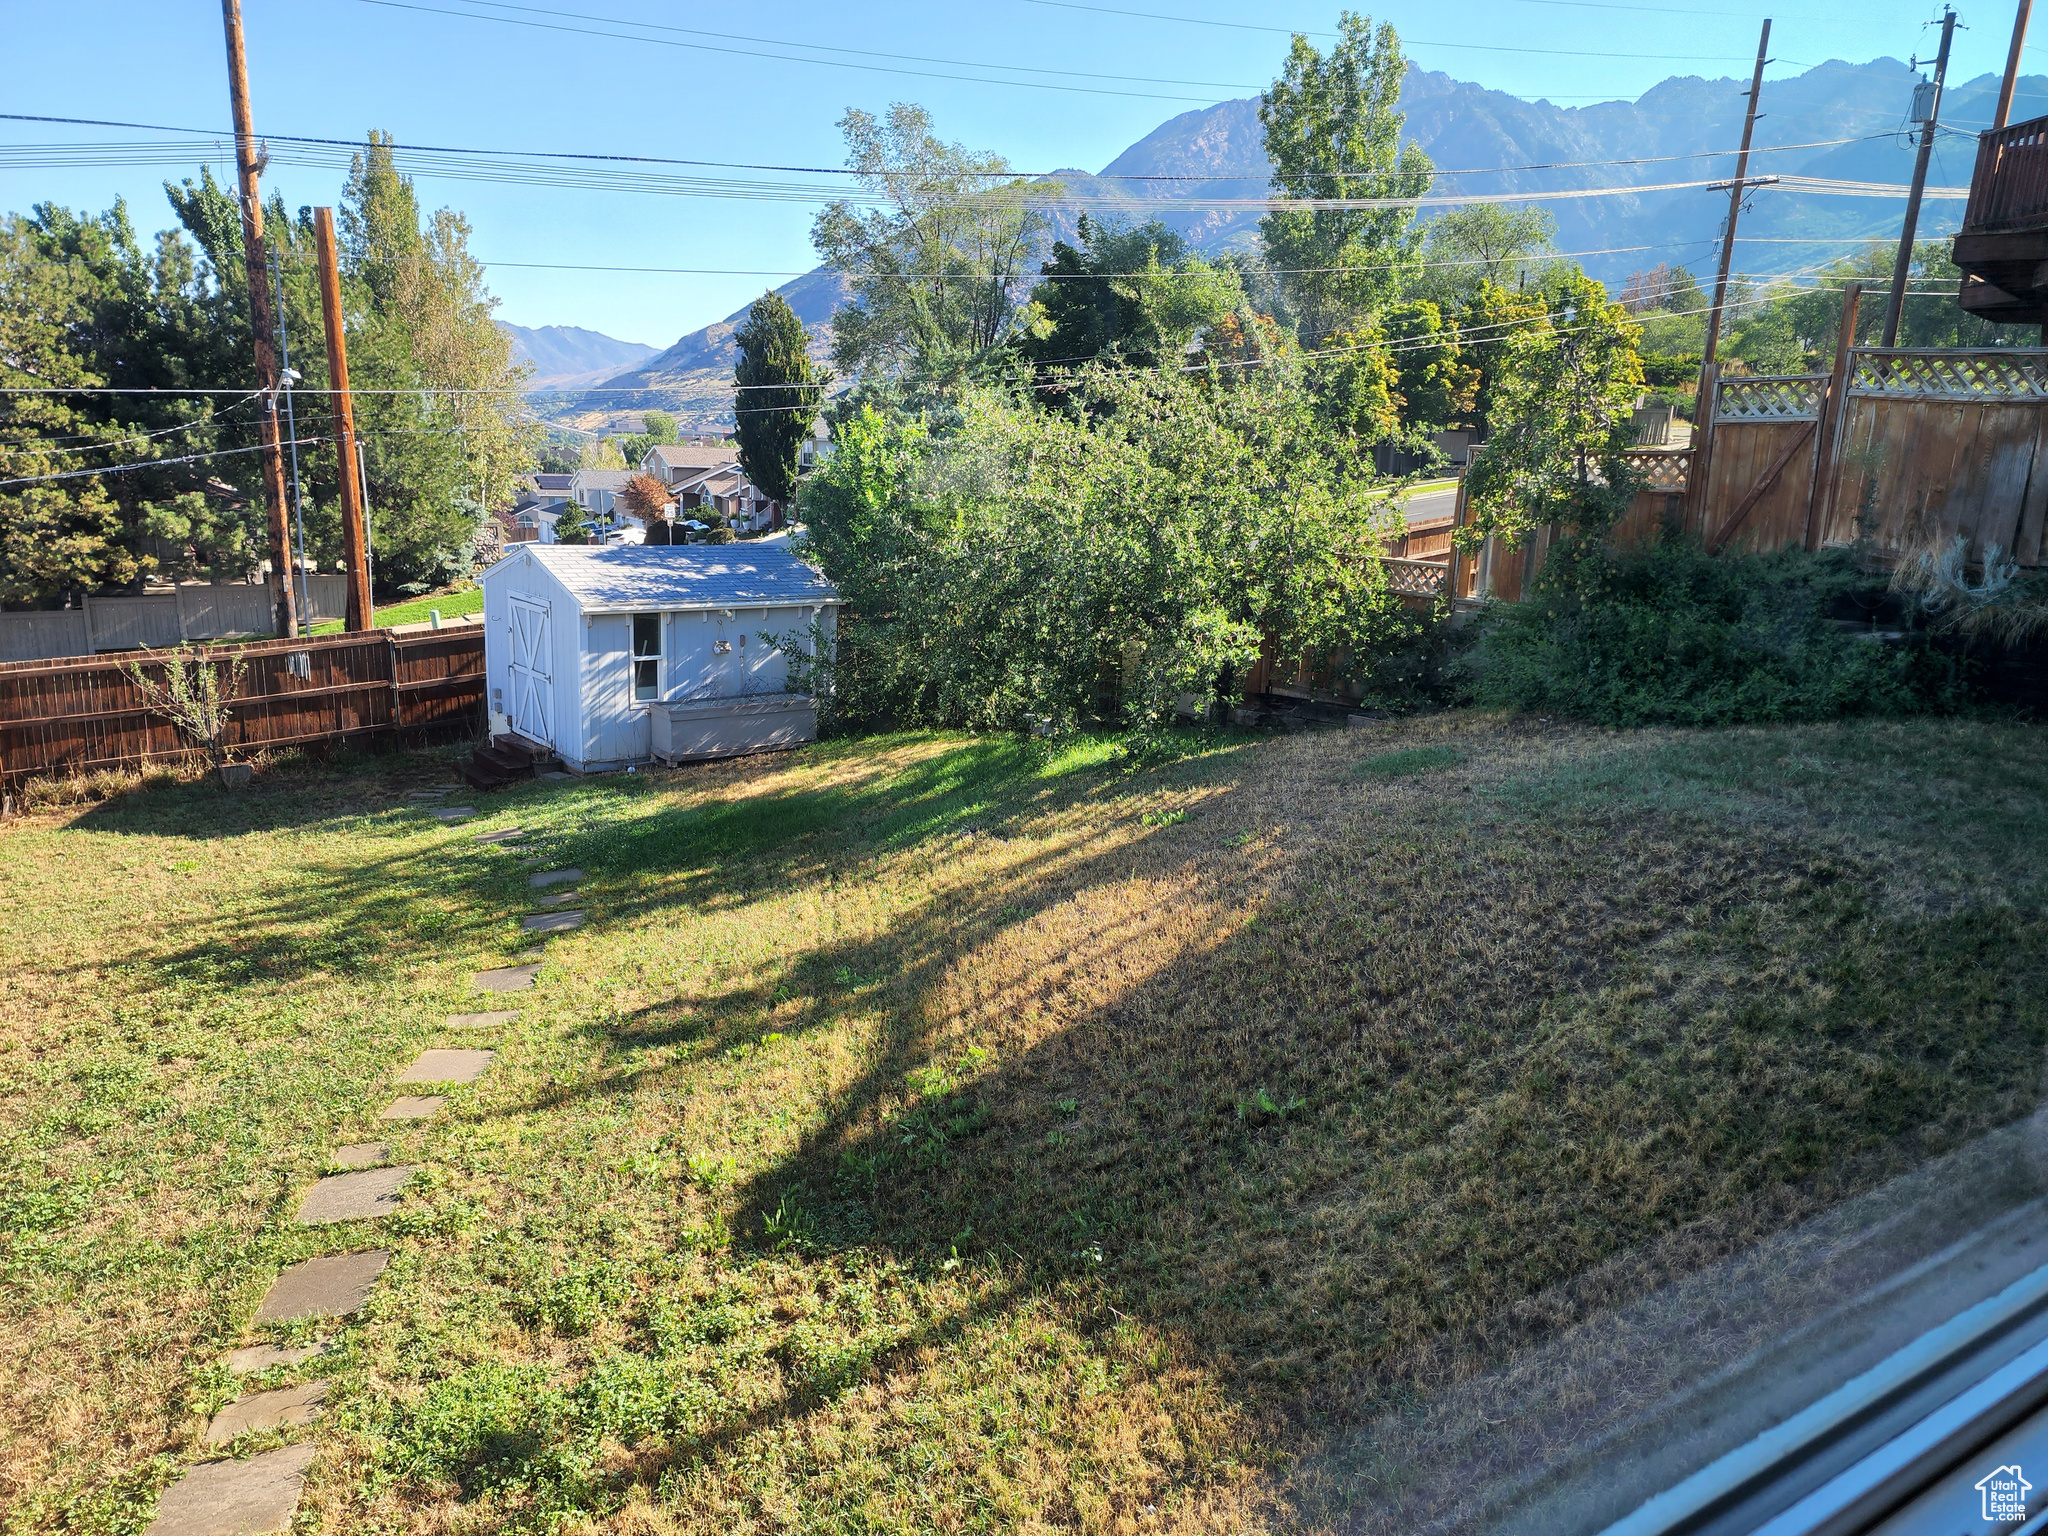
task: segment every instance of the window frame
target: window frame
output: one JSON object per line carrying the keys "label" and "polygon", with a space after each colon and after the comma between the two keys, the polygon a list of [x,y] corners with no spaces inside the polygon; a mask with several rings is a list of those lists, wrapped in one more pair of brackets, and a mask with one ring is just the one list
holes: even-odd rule
{"label": "window frame", "polygon": [[[636,706],[661,702],[665,683],[666,637],[668,615],[664,612],[632,614],[629,638],[628,690],[630,702]],[[640,650],[641,620],[651,620],[655,649],[649,653]],[[642,667],[651,667],[653,680],[650,693],[641,693],[641,671]]]}

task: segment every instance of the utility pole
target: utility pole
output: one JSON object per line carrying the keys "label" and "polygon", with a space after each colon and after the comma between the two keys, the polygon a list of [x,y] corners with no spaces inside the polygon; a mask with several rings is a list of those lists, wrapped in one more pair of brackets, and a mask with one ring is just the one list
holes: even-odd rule
{"label": "utility pole", "polygon": [[329,369],[330,396],[340,489],[344,556],[347,567],[347,606],[345,629],[351,632],[369,630],[374,622],[360,467],[352,410],[333,211],[329,206],[314,209],[315,241]]}
{"label": "utility pole", "polygon": [[1957,16],[1951,7],[1945,7],[1942,34],[1931,91],[1924,118],[1917,157],[1883,326],[1881,345],[1887,349],[1895,346],[1912,257],[1918,218],[1937,126],[1946,67]]}
{"label": "utility pole", "polygon": [[297,608],[288,569],[291,562],[283,459],[277,405],[280,372],[273,340],[274,329],[259,183],[261,160],[253,131],[239,0],[223,0],[232,113],[235,133],[248,297],[260,403],[259,422],[267,513],[273,619],[276,635],[295,638],[299,631]]}
{"label": "utility pole", "polygon": [[2007,61],[1991,131],[1995,132],[2008,126],[2031,9],[2031,0],[2018,0],[2016,18]]}
{"label": "utility pole", "polygon": [[292,388],[301,378],[291,367],[286,306],[280,266],[273,255],[271,263],[276,284],[278,333],[281,352],[283,393],[286,413],[286,433],[290,444],[291,488],[297,543],[296,569],[299,581],[300,617],[309,628],[313,622],[313,607],[310,595],[310,579],[306,570],[305,533],[303,519],[303,500],[297,449],[298,444]]}
{"label": "utility pole", "polygon": [[[1709,315],[1702,362],[1702,374],[1716,362],[1740,209],[1748,187],[1747,169],[1760,95],[1762,76],[1766,64],[1771,22],[1767,17],[1763,22],[1745,117],[1719,262],[1712,310]],[[1710,408],[1710,402],[1702,398],[1696,407],[1696,413]]]}

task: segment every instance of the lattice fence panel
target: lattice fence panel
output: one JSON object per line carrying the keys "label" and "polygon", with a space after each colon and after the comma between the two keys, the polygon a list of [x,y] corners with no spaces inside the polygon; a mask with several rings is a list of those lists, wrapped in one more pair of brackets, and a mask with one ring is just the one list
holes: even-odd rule
{"label": "lattice fence panel", "polygon": [[1398,558],[1387,558],[1384,563],[1387,571],[1389,589],[1398,594],[1433,598],[1444,591],[1448,570],[1446,563]]}
{"label": "lattice fence panel", "polygon": [[1644,489],[1659,492],[1678,492],[1686,489],[1692,456],[1691,449],[1637,450],[1629,452],[1628,461],[1646,476]]}
{"label": "lattice fence panel", "polygon": [[1720,379],[1716,395],[1715,420],[1790,421],[1817,419],[1828,375],[1736,377]]}
{"label": "lattice fence panel", "polygon": [[1853,356],[1851,388],[1856,394],[1965,400],[2048,400],[2048,351],[1985,349],[1933,351],[1893,349],[1857,349]]}

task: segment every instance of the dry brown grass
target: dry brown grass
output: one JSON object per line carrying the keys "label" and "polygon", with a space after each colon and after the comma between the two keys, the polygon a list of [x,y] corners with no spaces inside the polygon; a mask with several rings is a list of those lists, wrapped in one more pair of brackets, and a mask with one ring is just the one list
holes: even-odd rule
{"label": "dry brown grass", "polygon": [[[492,1072],[442,1117],[394,1138],[430,1174],[395,1225],[399,1258],[325,1370],[339,1383],[305,1517],[317,1528],[475,1531],[526,1522],[662,1533],[785,1529],[1219,1531],[1321,1523],[1286,1471],[1331,1437],[1421,1399],[2033,1104],[2048,1030],[2038,858],[2048,829],[2035,732],[1930,724],[1625,737],[1468,716],[1388,729],[1235,746],[1134,778],[1091,769],[1087,750],[1043,770],[1014,745],[928,739],[836,744],[789,759],[522,791],[488,808],[588,871],[592,927],[561,941]],[[295,1232],[286,1220],[325,1147],[366,1134],[390,1074],[463,998],[464,975],[515,946],[516,862],[395,807],[397,782],[314,772],[241,801],[174,788],[0,834],[0,861],[22,897],[0,930],[29,960],[0,992],[11,1088],[0,1109],[19,1223],[0,1349],[0,1493],[21,1529],[135,1530],[226,1384],[216,1366],[280,1262],[369,1237]]]}

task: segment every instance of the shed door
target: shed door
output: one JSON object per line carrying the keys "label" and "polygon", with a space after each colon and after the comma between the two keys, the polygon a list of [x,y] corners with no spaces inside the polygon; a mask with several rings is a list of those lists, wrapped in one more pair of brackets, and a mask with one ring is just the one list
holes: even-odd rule
{"label": "shed door", "polygon": [[538,744],[554,747],[551,718],[553,694],[550,608],[514,594],[508,597],[510,644],[508,715],[513,730]]}

